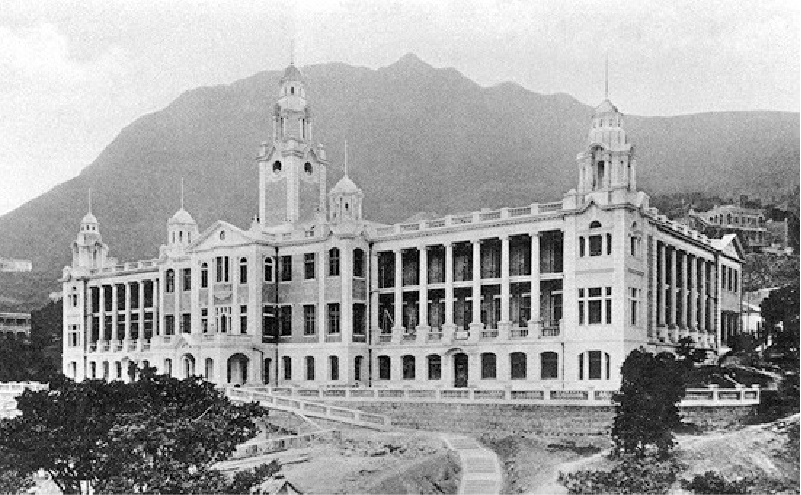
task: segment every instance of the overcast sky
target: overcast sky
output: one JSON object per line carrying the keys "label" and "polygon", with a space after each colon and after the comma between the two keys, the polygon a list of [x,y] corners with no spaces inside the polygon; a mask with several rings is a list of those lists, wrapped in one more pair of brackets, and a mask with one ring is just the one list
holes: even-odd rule
{"label": "overcast sky", "polygon": [[0,215],[80,173],[124,127],[139,116],[163,108],[184,91],[203,85],[229,83],[263,70],[278,70],[288,65],[293,37],[298,66],[336,61],[373,68],[386,66],[410,51],[435,67],[454,67],[483,86],[512,80],[537,93],[565,92],[586,103],[596,104],[603,98],[603,59],[608,49],[610,62],[610,97],[625,114],[670,115],[723,110],[763,110],[799,111],[799,9],[794,1],[623,1],[571,2],[563,0],[509,1],[425,0],[383,1],[218,1],[27,1],[0,0]]}

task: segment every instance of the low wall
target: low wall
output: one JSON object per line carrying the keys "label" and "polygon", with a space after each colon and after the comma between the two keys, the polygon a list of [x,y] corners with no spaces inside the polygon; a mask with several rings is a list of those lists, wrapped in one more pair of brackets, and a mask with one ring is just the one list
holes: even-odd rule
{"label": "low wall", "polygon": [[[546,405],[440,403],[412,402],[367,401],[334,401],[330,403],[390,416],[393,426],[426,430],[495,435],[580,436],[606,435],[610,433],[614,418],[614,406],[580,406]],[[707,407],[682,407],[680,410],[685,422],[693,424],[702,429],[718,429],[743,424],[756,412],[756,406],[725,406]]]}

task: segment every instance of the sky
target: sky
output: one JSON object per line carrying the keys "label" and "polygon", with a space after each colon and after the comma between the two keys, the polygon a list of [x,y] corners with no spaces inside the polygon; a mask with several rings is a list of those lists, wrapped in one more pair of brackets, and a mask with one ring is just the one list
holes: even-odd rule
{"label": "sky", "polygon": [[453,67],[485,87],[510,80],[538,93],[568,93],[584,103],[596,105],[603,99],[604,59],[608,53],[610,97],[625,114],[665,116],[700,112],[755,110],[799,111],[799,2],[760,0],[625,1],[511,0],[349,0],[335,1],[79,0],[0,0],[0,216],[80,173],[124,127],[142,115],[162,109],[183,92],[199,86],[227,84],[265,70],[281,70],[289,63],[292,46],[298,66],[336,61],[371,68],[385,67],[411,51],[434,67]]}

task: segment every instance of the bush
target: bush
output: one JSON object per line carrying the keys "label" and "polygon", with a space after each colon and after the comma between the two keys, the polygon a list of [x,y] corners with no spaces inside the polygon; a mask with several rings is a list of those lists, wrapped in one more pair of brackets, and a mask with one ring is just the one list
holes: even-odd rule
{"label": "bush", "polygon": [[579,471],[567,474],[560,472],[558,479],[572,494],[616,493],[627,494],[634,493],[650,493],[661,494],[666,493],[675,482],[681,467],[675,459],[636,458],[628,457],[610,471]]}
{"label": "bush", "polygon": [[690,481],[682,480],[682,487],[694,493],[707,494],[743,494],[748,493],[749,489],[753,484],[753,480],[746,478],[742,478],[731,481],[713,471],[707,471],[702,475],[697,475]]}

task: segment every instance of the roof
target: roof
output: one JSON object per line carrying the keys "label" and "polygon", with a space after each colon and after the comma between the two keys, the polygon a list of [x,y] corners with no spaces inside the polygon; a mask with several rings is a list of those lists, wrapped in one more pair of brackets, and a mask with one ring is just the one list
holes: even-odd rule
{"label": "roof", "polygon": [[169,219],[168,224],[194,224],[196,223],[191,215],[182,207]]}
{"label": "roof", "polygon": [[281,79],[281,83],[291,80],[294,81],[303,81],[303,76],[299,69],[292,62],[285,70],[283,75]]}
{"label": "roof", "polygon": [[88,212],[83,218],[81,222],[81,223],[85,224],[92,223],[98,223],[97,218],[90,212]]}
{"label": "roof", "polygon": [[331,193],[358,193],[362,191],[347,175],[341,178],[331,190]]}
{"label": "roof", "polygon": [[618,113],[618,109],[609,99],[605,99],[595,110],[595,114],[612,113]]}

